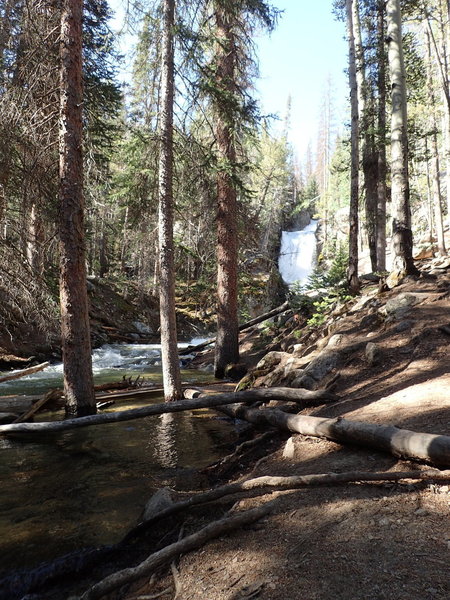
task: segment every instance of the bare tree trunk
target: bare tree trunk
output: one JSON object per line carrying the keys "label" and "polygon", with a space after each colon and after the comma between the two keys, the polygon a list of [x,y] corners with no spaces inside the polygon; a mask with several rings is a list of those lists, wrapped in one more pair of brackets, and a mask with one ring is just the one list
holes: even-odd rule
{"label": "bare tree trunk", "polygon": [[64,390],[67,415],[78,416],[96,413],[96,408],[93,384],[85,257],[82,143],[82,0],[63,0],[61,18],[60,59],[60,238],[60,292],[61,314],[61,336],[64,367]]}
{"label": "bare tree trunk", "polygon": [[222,93],[220,98],[215,97],[214,108],[216,119],[215,134],[218,152],[219,166],[217,177],[217,259],[218,263],[217,284],[217,340],[215,350],[215,377],[224,378],[227,365],[239,362],[237,289],[237,196],[233,176],[235,169],[236,155],[233,126],[233,111],[228,105],[227,96],[234,93],[236,85],[236,52],[231,11],[226,9],[224,3],[216,0],[214,4],[217,40],[216,47],[216,85]]}
{"label": "bare tree trunk", "polygon": [[174,91],[174,42],[173,37],[175,4],[174,0],[163,0],[163,33],[161,67],[162,74],[160,124],[161,138],[159,169],[159,255],[160,277],[160,312],[161,346],[164,395],[166,401],[172,401],[181,397],[181,382],[177,342],[175,299],[173,224],[173,113]]}
{"label": "bare tree trunk", "polygon": [[435,220],[435,226],[439,255],[443,256],[446,255],[444,236],[441,198],[442,200],[440,176],[440,165],[437,136],[436,101],[434,89],[435,81],[434,83],[433,73],[430,34],[426,29],[427,54],[428,62],[428,96],[430,107],[430,115],[429,119],[431,130],[431,148],[432,154],[431,158],[432,166],[433,190],[433,201]]}
{"label": "bare tree trunk", "polygon": [[376,231],[377,239],[376,243],[377,247],[377,267],[379,271],[386,271],[386,180],[387,170],[385,137],[386,139],[386,63],[385,40],[384,10],[385,0],[379,0],[378,7],[378,48],[377,52],[378,56],[378,75],[377,79],[378,97],[378,138],[377,142],[378,158],[377,181],[377,222]]}
{"label": "bare tree trunk", "polygon": [[399,0],[387,0],[386,8],[387,14],[387,28],[388,54],[391,82],[391,101],[392,105],[391,126],[391,166],[392,188],[393,240],[393,270],[406,274],[416,274],[417,270],[412,257],[413,241],[411,223],[409,177],[408,168],[407,106],[404,62],[403,51],[400,4]]}
{"label": "bare tree trunk", "polygon": [[430,245],[433,245],[433,232],[434,228],[433,205],[433,197],[431,181],[430,167],[428,157],[428,145],[427,138],[425,135],[425,156],[427,157],[426,164],[426,171],[427,193],[427,207],[429,226],[429,239]]}
{"label": "bare tree trunk", "polygon": [[373,104],[374,100],[371,85],[366,76],[366,66],[362,38],[358,0],[353,0],[352,12],[355,50],[358,108],[359,131],[361,135],[361,150],[365,197],[365,224],[367,232],[372,271],[377,271],[376,233],[377,189],[377,175],[378,163],[375,151],[373,112]]}
{"label": "bare tree trunk", "polygon": [[358,211],[359,189],[359,125],[358,102],[358,89],[356,73],[355,39],[354,34],[353,9],[353,2],[356,0],[346,0],[347,22],[349,49],[349,77],[351,108],[351,178],[350,201],[350,210],[349,219],[350,223],[349,246],[349,261],[347,277],[350,290],[355,293],[359,290],[358,267]]}

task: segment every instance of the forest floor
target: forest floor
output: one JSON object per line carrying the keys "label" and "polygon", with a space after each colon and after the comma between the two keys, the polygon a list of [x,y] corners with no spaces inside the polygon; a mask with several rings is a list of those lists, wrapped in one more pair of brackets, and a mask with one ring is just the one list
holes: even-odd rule
{"label": "forest floor", "polygon": [[[164,600],[240,600],[254,598],[273,600],[299,599],[310,600],[362,599],[447,600],[450,596],[450,483],[406,483],[360,483],[307,488],[218,503],[203,512],[184,515],[183,535],[187,535],[230,510],[235,513],[278,497],[276,509],[268,516],[253,525],[226,535],[181,558],[176,564],[132,585],[128,592],[110,597],[130,600],[160,598]],[[377,345],[377,360],[370,362],[361,346],[346,356],[346,361],[330,375],[340,374],[335,388],[340,400],[332,404],[303,410],[302,414],[345,418],[373,423],[392,424],[405,429],[448,435],[450,431],[450,336],[450,264],[433,271],[435,278],[408,281],[382,294],[368,288],[362,291],[372,299],[360,308],[356,307],[335,319],[333,326],[322,327],[315,343],[322,347],[333,333],[343,336],[343,343],[372,342]],[[367,448],[344,446],[322,439],[297,435],[289,442],[287,434],[279,434],[250,460],[238,461],[233,479],[245,479],[250,477],[357,471],[403,471],[428,469],[427,465],[405,460]],[[414,304],[403,305],[381,318],[388,301],[409,296],[417,298]]]}

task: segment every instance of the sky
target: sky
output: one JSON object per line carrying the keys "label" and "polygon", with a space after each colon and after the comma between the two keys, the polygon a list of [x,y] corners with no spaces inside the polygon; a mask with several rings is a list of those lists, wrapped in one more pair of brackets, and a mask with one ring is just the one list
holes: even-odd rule
{"label": "sky", "polygon": [[[344,121],[348,95],[347,79],[344,71],[347,64],[347,48],[344,23],[336,21],[332,13],[332,0],[271,0],[273,5],[282,11],[276,29],[270,34],[259,35],[256,41],[258,50],[260,78],[256,83],[256,90],[260,98],[262,113],[279,115],[279,121],[273,121],[272,126],[274,130],[282,127],[282,121],[286,114],[288,98],[292,98],[290,140],[300,160],[304,157],[309,141],[315,149],[321,101],[327,87],[327,81],[331,81],[334,99],[336,124],[340,126]],[[127,4],[127,0],[110,0],[111,7],[118,12],[115,27],[121,27],[121,7]]]}

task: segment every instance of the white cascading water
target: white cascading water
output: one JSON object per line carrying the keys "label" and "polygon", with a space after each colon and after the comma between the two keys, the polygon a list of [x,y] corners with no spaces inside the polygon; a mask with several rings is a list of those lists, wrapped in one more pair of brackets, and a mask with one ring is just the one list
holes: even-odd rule
{"label": "white cascading water", "polygon": [[317,220],[313,220],[303,229],[299,231],[282,231],[281,245],[279,257],[279,271],[283,280],[288,286],[298,282],[301,286],[307,282],[309,276],[312,272],[315,263],[317,246],[316,233],[318,222]]}

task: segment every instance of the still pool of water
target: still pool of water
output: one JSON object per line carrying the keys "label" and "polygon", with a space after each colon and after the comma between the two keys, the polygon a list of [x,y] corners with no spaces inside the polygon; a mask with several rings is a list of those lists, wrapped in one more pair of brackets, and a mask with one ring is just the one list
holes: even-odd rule
{"label": "still pool of water", "polygon": [[[84,428],[62,433],[43,436],[29,441],[0,437],[0,532],[1,572],[19,568],[29,568],[60,555],[77,549],[116,542],[138,521],[143,508],[154,491],[165,485],[188,487],[194,480],[194,469],[203,467],[227,453],[238,435],[232,423],[209,411],[199,410]],[[122,402],[113,409],[120,410],[139,407],[149,402],[160,402],[161,398],[146,400],[128,398],[126,403]],[[147,366],[139,371],[154,370],[154,378],[159,376],[155,366]],[[204,374],[192,372],[190,378],[205,378]],[[137,372],[126,367],[126,375]],[[109,376],[103,372],[99,368],[98,376]],[[43,414],[42,420],[54,417]],[[40,379],[36,373],[33,385]],[[12,393],[12,385],[6,393]]]}

